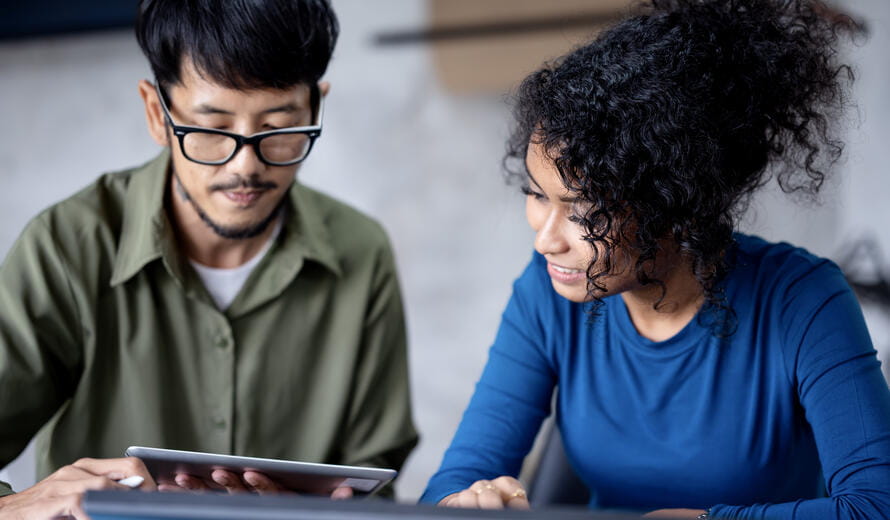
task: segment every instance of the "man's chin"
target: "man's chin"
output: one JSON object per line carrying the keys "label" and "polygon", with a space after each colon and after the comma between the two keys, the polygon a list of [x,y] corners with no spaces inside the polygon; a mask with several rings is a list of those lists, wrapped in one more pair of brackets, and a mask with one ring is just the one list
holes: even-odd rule
{"label": "man's chin", "polygon": [[215,219],[202,212],[198,212],[203,222],[217,235],[223,238],[236,240],[253,238],[263,233],[275,219],[280,212],[276,210],[271,212],[269,216],[261,220],[243,221],[228,222]]}

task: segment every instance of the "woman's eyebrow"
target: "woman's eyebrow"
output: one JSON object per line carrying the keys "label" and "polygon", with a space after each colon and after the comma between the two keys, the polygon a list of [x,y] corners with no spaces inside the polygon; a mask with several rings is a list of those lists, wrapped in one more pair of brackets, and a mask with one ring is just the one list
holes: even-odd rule
{"label": "woman's eyebrow", "polygon": [[527,177],[530,179],[531,183],[533,183],[539,190],[543,191],[543,189],[540,185],[535,179],[531,172],[530,168],[528,166],[527,161],[525,164],[525,169]]}
{"label": "woman's eyebrow", "polygon": [[[559,199],[561,202],[573,204],[585,201],[581,198],[576,196],[564,196]],[[526,172],[527,176],[530,180],[539,190],[544,191],[540,185],[535,179],[526,163]]]}

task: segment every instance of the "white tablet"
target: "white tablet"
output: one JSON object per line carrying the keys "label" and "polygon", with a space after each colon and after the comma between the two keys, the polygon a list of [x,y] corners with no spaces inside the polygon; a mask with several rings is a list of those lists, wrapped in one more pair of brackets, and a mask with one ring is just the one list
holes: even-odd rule
{"label": "white tablet", "polygon": [[264,474],[281,485],[301,494],[328,495],[337,487],[351,487],[357,495],[370,495],[396,477],[397,472],[391,469],[325,464],[216,454],[135,446],[130,446],[124,454],[141,459],[156,482],[174,482],[176,473],[183,473],[202,479],[211,489],[225,489],[211,479],[211,472],[217,469],[227,470],[239,476],[246,471],[254,471]]}

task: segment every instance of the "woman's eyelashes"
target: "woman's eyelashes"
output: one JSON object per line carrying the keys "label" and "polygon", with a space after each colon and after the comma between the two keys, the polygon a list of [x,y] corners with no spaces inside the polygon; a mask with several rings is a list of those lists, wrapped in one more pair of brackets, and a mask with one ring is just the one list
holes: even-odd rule
{"label": "woman's eyelashes", "polygon": [[[585,219],[585,213],[583,208],[578,208],[576,203],[571,203],[571,208],[568,209],[566,217],[569,222],[580,225],[584,223]],[[520,188],[523,194],[528,197],[532,197],[537,201],[544,202],[550,200],[542,193],[534,190],[528,184]]]}
{"label": "woman's eyelashes", "polygon": [[529,185],[521,186],[521,192],[526,196],[530,196],[538,200],[546,200],[546,198],[543,194],[532,189]]}

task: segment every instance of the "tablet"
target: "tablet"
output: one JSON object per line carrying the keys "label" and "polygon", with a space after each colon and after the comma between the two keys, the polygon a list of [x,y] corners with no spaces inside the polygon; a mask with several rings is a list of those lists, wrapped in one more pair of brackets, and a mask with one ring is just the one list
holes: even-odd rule
{"label": "tablet", "polygon": [[298,493],[317,495],[328,495],[337,487],[351,487],[357,496],[373,494],[397,476],[397,471],[390,469],[337,465],[195,452],[135,446],[130,446],[124,454],[141,459],[156,482],[174,482],[176,473],[184,473],[202,479],[212,489],[221,490],[225,489],[211,479],[211,472],[217,469],[227,470],[239,476],[245,471],[254,471],[264,474],[281,485]]}

